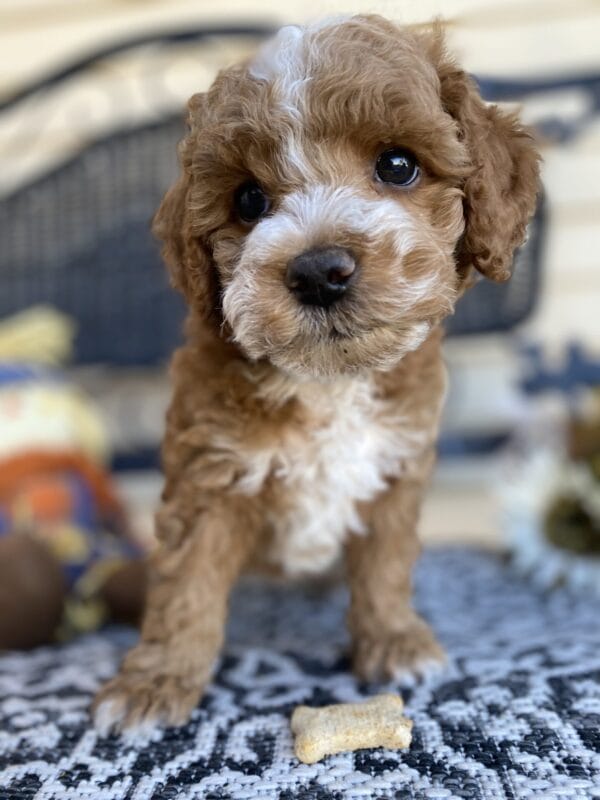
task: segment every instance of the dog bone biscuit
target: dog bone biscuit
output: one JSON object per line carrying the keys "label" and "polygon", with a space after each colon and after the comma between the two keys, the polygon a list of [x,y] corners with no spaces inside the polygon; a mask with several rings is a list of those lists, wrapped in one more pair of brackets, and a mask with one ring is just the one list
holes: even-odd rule
{"label": "dog bone biscuit", "polygon": [[291,729],[295,739],[294,745],[295,753],[299,760],[308,764],[315,763],[327,755],[366,748],[383,747],[398,749],[409,748],[411,741],[412,722],[402,715],[403,701],[399,696],[388,694],[381,694],[361,703],[339,704],[318,708],[299,706],[294,710],[291,720]]}

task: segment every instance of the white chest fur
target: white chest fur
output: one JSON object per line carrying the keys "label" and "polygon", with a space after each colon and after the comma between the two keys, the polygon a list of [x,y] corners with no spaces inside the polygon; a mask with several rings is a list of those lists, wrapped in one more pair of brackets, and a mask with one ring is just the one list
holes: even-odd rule
{"label": "white chest fur", "polygon": [[274,452],[255,454],[264,471],[269,464],[269,472],[275,479],[275,490],[283,499],[270,514],[269,521],[274,533],[271,557],[289,574],[314,573],[324,571],[334,563],[348,534],[366,534],[357,509],[357,502],[370,500],[386,487],[386,479],[400,473],[402,460],[422,447],[422,435],[408,428],[399,414],[375,397],[371,380],[354,378],[330,384],[306,384],[297,395],[307,408],[315,411],[315,422],[308,430],[286,437]]}

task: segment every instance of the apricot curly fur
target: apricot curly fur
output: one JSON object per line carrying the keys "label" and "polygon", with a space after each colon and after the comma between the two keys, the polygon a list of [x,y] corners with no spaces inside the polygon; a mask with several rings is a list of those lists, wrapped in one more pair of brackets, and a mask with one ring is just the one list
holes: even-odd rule
{"label": "apricot curly fur", "polygon": [[[186,721],[203,692],[222,644],[229,591],[241,572],[250,567],[291,574],[320,574],[344,555],[351,596],[349,618],[355,669],[367,679],[424,672],[444,656],[431,631],[411,607],[411,570],[418,553],[416,529],[421,501],[432,466],[445,385],[440,325],[469,283],[473,267],[494,280],[505,280],[533,209],[538,185],[538,156],[530,134],[514,116],[482,101],[473,82],[446,53],[439,27],[426,34],[411,32],[375,15],[299,28],[285,28],[250,60],[222,71],[206,94],[195,95],[188,105],[188,131],[180,147],[181,176],[165,196],[154,223],[173,282],[190,305],[185,345],[174,354],[171,370],[174,389],[163,446],[165,489],[156,517],[157,549],[153,556],[146,614],[139,643],[126,657],[117,676],[100,692],[95,704],[96,723],[102,731]],[[302,306],[284,284],[286,264],[305,249],[334,245],[347,249],[358,264],[358,278],[343,300],[326,309]],[[378,153],[392,145],[411,149],[421,166],[418,180],[407,190],[380,182],[373,172]],[[249,178],[258,182],[270,199],[270,212],[252,226],[241,222],[234,209],[234,190]]]}

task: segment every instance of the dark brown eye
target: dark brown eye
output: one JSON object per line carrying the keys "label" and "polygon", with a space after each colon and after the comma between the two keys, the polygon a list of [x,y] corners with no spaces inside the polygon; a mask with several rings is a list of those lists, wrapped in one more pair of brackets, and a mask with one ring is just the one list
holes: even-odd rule
{"label": "dark brown eye", "polygon": [[254,181],[247,181],[240,186],[236,191],[234,201],[237,213],[241,220],[245,222],[254,222],[265,214],[269,210],[270,204],[269,199],[260,186]]}
{"label": "dark brown eye", "polygon": [[378,156],[375,168],[376,175],[382,182],[395,184],[401,186],[408,186],[415,182],[419,176],[420,172],[419,166],[415,157],[408,149],[396,147],[384,151]]}

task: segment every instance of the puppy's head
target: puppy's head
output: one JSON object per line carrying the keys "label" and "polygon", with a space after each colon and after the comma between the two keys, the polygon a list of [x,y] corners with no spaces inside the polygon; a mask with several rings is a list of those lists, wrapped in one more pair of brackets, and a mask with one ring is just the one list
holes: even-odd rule
{"label": "puppy's head", "polygon": [[358,370],[390,368],[424,341],[433,325],[449,313],[472,267],[495,281],[509,278],[514,248],[523,240],[526,223],[534,208],[538,179],[538,158],[530,137],[511,116],[483,103],[473,82],[445,53],[439,32],[420,34],[408,32],[379,17],[369,16],[302,29],[286,27],[249,62],[223,71],[206,94],[194,96],[189,105],[189,131],[180,148],[182,175],[163,201],[155,222],[175,284],[183,291],[194,311],[207,317],[251,359],[266,359],[292,374],[323,376]]}

